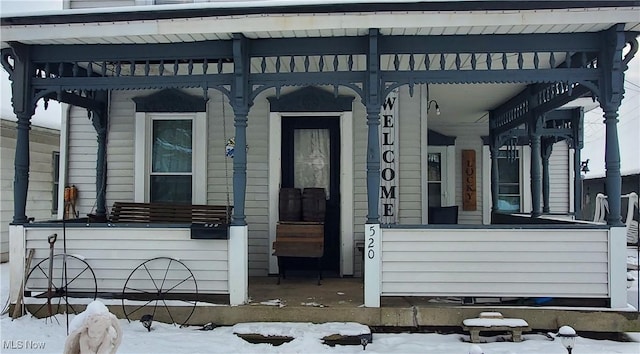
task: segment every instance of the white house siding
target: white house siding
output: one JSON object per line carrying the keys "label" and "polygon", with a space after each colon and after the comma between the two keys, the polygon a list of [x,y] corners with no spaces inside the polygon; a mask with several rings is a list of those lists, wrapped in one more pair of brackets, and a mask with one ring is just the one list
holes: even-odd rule
{"label": "white house siding", "polygon": [[570,190],[569,179],[569,174],[572,167],[569,162],[569,148],[567,143],[563,141],[554,144],[552,152],[549,161],[549,185],[550,183],[549,203],[551,213],[558,213],[565,214],[569,212],[569,205],[570,195],[573,191]]}
{"label": "white house siding", "polygon": [[95,212],[96,180],[97,134],[90,119],[88,118],[86,109],[76,107],[72,107],[69,114],[68,136],[69,138],[67,152],[67,180],[61,183],[70,186],[75,185],[78,190],[78,196],[75,207],[76,211],[80,217],[85,217],[87,214]]}
{"label": "white house siding", "polygon": [[271,252],[271,246],[269,242],[269,220],[268,211],[269,205],[268,194],[269,190],[268,186],[269,160],[268,144],[269,138],[269,103],[265,98],[274,94],[274,92],[267,91],[257,97],[249,113],[247,132],[247,182],[245,212],[249,231],[249,275],[268,275],[268,259]]}
{"label": "white house siding", "polygon": [[[343,93],[355,96],[353,107],[353,148],[354,152],[353,163],[354,165],[353,172],[354,216],[354,240],[355,244],[364,242],[364,225],[366,221],[368,208],[367,203],[366,174],[367,169],[366,162],[367,140],[366,108],[362,103],[362,99],[356,94],[350,91],[346,91]],[[362,256],[356,249],[354,256],[354,275],[359,277],[362,273]]]}
{"label": "white house siding", "polygon": [[107,164],[108,168],[107,173],[107,210],[109,211],[114,201],[134,201],[134,148],[136,139],[134,126],[135,114],[135,106],[132,98],[138,96],[142,96],[150,94],[155,91],[112,91],[110,108],[109,127],[107,141]]}
{"label": "white house siding", "polygon": [[[421,128],[420,130],[421,105],[419,92],[417,88],[413,96],[409,95],[409,89],[406,85],[399,89],[399,94],[398,101],[400,105],[398,113],[399,117],[400,141],[396,142],[399,149],[399,217],[398,219],[400,224],[420,224],[422,217],[422,192],[421,187],[422,183],[421,164]],[[361,225],[358,229],[362,229]]]}
{"label": "white house siding", "polygon": [[[488,122],[458,124],[441,121],[437,117],[432,115],[428,122],[429,128],[445,135],[456,137],[455,144],[455,175],[453,183],[455,183],[455,204],[459,206],[459,216],[458,220],[459,224],[482,224],[482,147],[483,145],[481,136],[488,135]],[[476,188],[477,208],[473,211],[462,211],[462,167],[461,162],[462,150],[474,150],[476,153]]]}
{"label": "white house siding", "polygon": [[[53,188],[53,151],[59,151],[60,145],[60,134],[58,130],[50,129],[36,126],[32,126],[30,133],[30,160],[29,185],[27,197],[26,211],[27,217],[33,217],[37,220],[47,220],[52,218]],[[8,225],[13,220],[14,201],[13,188],[15,168],[14,164],[16,139],[16,123],[12,121],[0,120],[0,181],[1,185],[0,192],[0,238],[1,262],[8,262],[9,242],[9,234]]]}
{"label": "white house siding", "polygon": [[[117,228],[90,229],[70,227],[65,232],[67,253],[83,259],[94,271],[97,282],[97,291],[121,293],[127,279],[133,270],[146,260],[158,257],[170,257],[181,261],[193,274],[196,279],[199,293],[228,293],[228,240],[190,240],[190,229],[140,228]],[[26,229],[26,249],[36,249],[32,265],[36,264],[49,256],[49,247],[47,236],[54,233],[58,233],[58,239],[55,245],[55,254],[63,253],[61,238],[63,234],[59,228],[37,228]],[[172,265],[167,276],[168,285],[172,280],[182,280],[187,277],[181,267]],[[154,290],[153,284],[135,281],[127,286],[142,290]],[[86,279],[74,282],[75,291],[86,290],[88,285]],[[77,268],[81,266],[79,262],[69,262],[72,267]],[[42,284],[46,289],[46,281],[43,277]]]}
{"label": "white house siding", "polygon": [[573,297],[607,297],[609,293],[608,265],[609,254],[608,230],[532,229],[519,229],[517,233],[510,229],[447,229],[407,230],[384,230],[382,237],[382,295],[458,296]]}

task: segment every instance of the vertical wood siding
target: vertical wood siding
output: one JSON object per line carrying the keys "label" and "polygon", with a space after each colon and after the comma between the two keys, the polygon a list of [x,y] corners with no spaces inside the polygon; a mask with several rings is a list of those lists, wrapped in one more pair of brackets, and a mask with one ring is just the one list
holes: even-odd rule
{"label": "vertical wood siding", "polygon": [[[36,221],[48,220],[55,216],[52,214],[53,196],[53,175],[52,152],[59,151],[60,143],[60,134],[58,130],[32,126],[30,133],[30,158],[29,185],[27,197],[26,211],[27,217],[34,217]],[[15,166],[14,166],[16,142],[16,123],[12,121],[0,120],[0,127],[0,223],[1,227],[0,232],[0,259],[3,263],[8,260],[9,244],[9,236],[8,225],[13,220],[14,210],[14,190],[13,186]]]}
{"label": "vertical wood siding", "polygon": [[382,237],[382,295],[452,296],[577,297],[603,298],[609,295],[608,272],[608,230],[500,229],[429,229],[425,230],[384,230]]}

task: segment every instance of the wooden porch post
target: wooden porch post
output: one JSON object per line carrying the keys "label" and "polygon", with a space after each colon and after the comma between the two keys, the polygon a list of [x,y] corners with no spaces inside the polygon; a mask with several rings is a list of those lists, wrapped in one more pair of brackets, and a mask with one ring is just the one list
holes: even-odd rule
{"label": "wooden porch post", "polygon": [[[96,217],[99,219],[105,219],[107,214],[106,209],[106,197],[107,175],[107,129],[108,115],[107,104],[105,104],[103,108],[92,110],[92,122],[97,134],[97,144],[98,142],[96,161]],[[99,101],[104,102],[108,100],[106,91],[99,91],[95,94],[100,97]]]}
{"label": "wooden porch post", "polygon": [[581,172],[581,150],[583,147],[583,127],[584,109],[580,108],[575,110],[572,119],[572,143],[574,151],[574,209],[575,219],[580,220],[583,218],[582,207],[583,209],[583,180]]}
{"label": "wooden porch post", "polygon": [[[625,58],[623,64],[622,50],[626,44],[626,40],[623,25],[617,24],[603,34],[603,48],[598,59],[599,66],[602,74],[599,84],[600,94],[598,98],[604,114],[604,121],[606,129],[605,144],[606,192],[608,197],[609,211],[606,224],[613,226],[622,226],[621,209],[621,182],[619,141],[617,132],[618,112],[624,93],[624,71],[628,62],[635,53],[633,49]],[[637,42],[635,42],[635,50],[637,50]]]}
{"label": "wooden porch post", "polygon": [[491,187],[492,213],[499,211],[499,201],[498,197],[499,193],[499,170],[498,161],[499,147],[496,143],[492,142],[490,146],[491,170]]}
{"label": "wooden porch post", "polygon": [[32,113],[28,112],[15,112],[18,119],[17,128],[17,136],[14,165],[15,172],[14,177],[14,211],[13,224],[24,224],[28,222],[26,214],[26,204],[29,182],[30,152],[29,154],[30,146],[29,139]]}
{"label": "wooden porch post", "polygon": [[491,168],[490,173],[491,207],[491,221],[493,218],[493,213],[499,212],[499,202],[498,198],[499,192],[499,174],[498,157],[500,146],[498,142],[498,137],[495,132],[494,127],[496,116],[496,111],[492,109],[489,113],[490,131],[489,140],[491,141],[489,146],[490,150]]}
{"label": "wooden porch post", "polygon": [[29,47],[18,43],[13,43],[11,47],[13,53],[12,57],[14,61],[12,67],[8,62],[3,59],[3,65],[9,74],[12,84],[12,100],[14,112],[18,119],[17,126],[17,134],[14,164],[15,173],[14,176],[14,211],[13,224],[24,224],[28,222],[26,214],[26,205],[29,181],[30,153],[29,132],[31,128],[31,118],[35,112],[35,104],[33,96],[33,89],[31,85],[32,67]]}
{"label": "wooden porch post", "polygon": [[618,115],[617,108],[605,108],[604,114],[606,130],[605,143],[606,193],[608,197],[609,211],[607,218],[607,225],[618,226],[623,225],[621,215],[621,184],[620,159],[619,141],[617,131]]}
{"label": "wooden porch post", "polygon": [[230,302],[232,306],[244,304],[248,299],[248,227],[246,221],[245,210],[247,175],[247,153],[246,130],[250,103],[249,94],[249,88],[248,43],[246,38],[240,34],[234,34],[233,45],[234,72],[233,77],[231,104],[234,111],[235,145],[233,164],[233,215],[230,228],[229,249],[229,284]]}
{"label": "wooden porch post", "polygon": [[367,113],[368,138],[367,145],[367,202],[368,206],[367,221],[365,225],[366,236],[364,274],[364,306],[369,307],[380,307],[381,285],[381,239],[379,213],[380,167],[380,155],[379,132],[381,105],[380,92],[381,88],[380,79],[380,58],[378,50],[378,37],[379,33],[377,29],[370,29],[368,38],[367,71],[364,84],[364,94],[363,101],[366,107]]}
{"label": "wooden porch post", "polygon": [[378,48],[378,29],[370,29],[369,34],[369,50],[367,54],[367,75],[365,83],[365,97],[364,99],[367,112],[368,138],[367,147],[367,199],[368,203],[367,224],[379,224],[379,206],[380,172],[380,156],[379,133],[381,104],[380,93],[380,68]]}
{"label": "wooden porch post", "polygon": [[247,151],[246,132],[249,108],[248,65],[248,59],[247,40],[241,34],[235,34],[233,41],[234,69],[234,78],[232,92],[233,94],[232,105],[234,112],[235,140],[235,146],[233,162],[233,216],[232,225],[237,226],[242,226],[246,225],[245,207],[247,175],[246,169],[247,165]]}
{"label": "wooden porch post", "polygon": [[543,204],[542,213],[550,213],[550,200],[549,202],[550,195],[550,191],[549,160],[552,152],[553,146],[553,139],[544,139],[541,150],[542,158],[542,188]]}
{"label": "wooden porch post", "polygon": [[577,220],[581,220],[582,218],[583,187],[583,181],[581,173],[581,148],[574,146],[574,204],[574,215]]}
{"label": "wooden porch post", "polygon": [[541,150],[540,121],[542,121],[542,116],[536,116],[534,119],[534,123],[528,125],[531,151],[531,187],[532,209],[531,214],[534,218],[542,215],[540,199],[542,186],[541,165]]}

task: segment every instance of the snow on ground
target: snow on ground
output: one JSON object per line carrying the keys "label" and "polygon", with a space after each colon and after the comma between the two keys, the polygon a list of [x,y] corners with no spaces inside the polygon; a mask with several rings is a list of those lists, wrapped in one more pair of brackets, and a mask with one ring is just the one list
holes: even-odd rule
{"label": "snow on ground", "polygon": [[[477,353],[477,347],[464,341],[469,336],[457,334],[417,334],[413,333],[385,334],[373,334],[373,343],[368,344],[365,351],[358,345],[332,347],[322,344],[322,337],[327,334],[327,328],[337,329],[342,333],[361,333],[362,326],[358,324],[347,324],[341,323],[317,325],[309,323],[254,323],[216,328],[210,331],[203,331],[196,327],[180,328],[169,324],[154,323],[150,333],[138,322],[130,323],[126,320],[119,320],[125,336],[117,353],[173,353],[365,353],[371,354],[382,353],[388,354],[399,353],[460,354]],[[58,315],[54,320],[37,319],[27,316],[14,320],[6,315],[1,315],[0,320],[1,353],[62,353],[66,337],[66,316]],[[555,334],[523,334],[524,342],[516,343],[500,340],[501,337],[482,337],[489,342],[477,345],[484,354],[563,354],[567,352],[558,340],[554,340]],[[629,334],[636,342],[618,342],[607,340],[596,340],[578,337],[573,354],[640,354],[640,333]],[[270,344],[251,344],[236,336],[233,331],[244,332],[250,330],[265,335],[286,332],[295,335],[295,340],[276,347]],[[8,298],[9,270],[8,262],[0,265],[0,279],[1,283],[0,304],[5,304]],[[69,316],[69,322],[73,320],[74,316]]]}

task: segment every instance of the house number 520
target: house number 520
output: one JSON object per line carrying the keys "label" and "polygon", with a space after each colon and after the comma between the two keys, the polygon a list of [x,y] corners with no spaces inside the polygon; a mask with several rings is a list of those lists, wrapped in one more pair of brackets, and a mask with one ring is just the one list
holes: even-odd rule
{"label": "house number 520", "polygon": [[374,247],[375,241],[375,237],[376,231],[374,226],[370,226],[368,238],[367,253],[367,257],[370,259],[374,259],[375,255]]}

